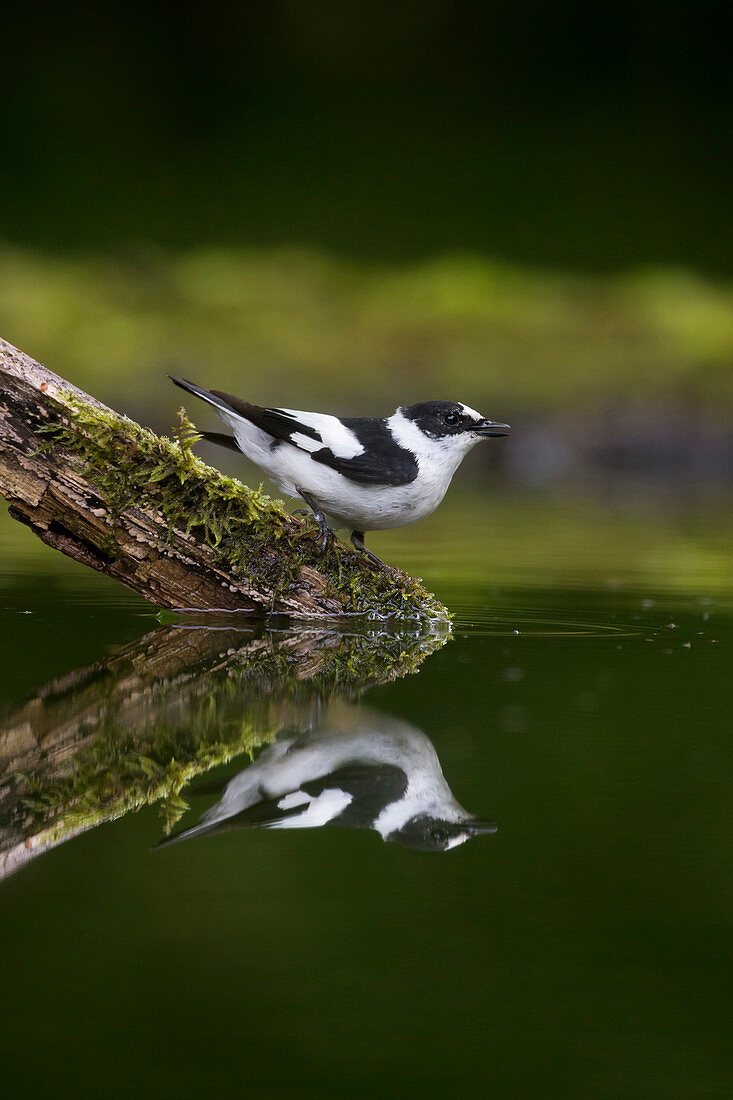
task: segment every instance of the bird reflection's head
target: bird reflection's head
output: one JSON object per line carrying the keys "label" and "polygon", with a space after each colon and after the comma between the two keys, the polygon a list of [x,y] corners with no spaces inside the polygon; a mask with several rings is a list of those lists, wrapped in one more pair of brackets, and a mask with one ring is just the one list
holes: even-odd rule
{"label": "bird reflection's head", "polygon": [[446,851],[459,845],[474,836],[497,832],[497,823],[471,817],[458,821],[449,821],[426,814],[422,814],[412,818],[399,828],[385,836],[385,840],[398,843],[406,847],[427,851]]}

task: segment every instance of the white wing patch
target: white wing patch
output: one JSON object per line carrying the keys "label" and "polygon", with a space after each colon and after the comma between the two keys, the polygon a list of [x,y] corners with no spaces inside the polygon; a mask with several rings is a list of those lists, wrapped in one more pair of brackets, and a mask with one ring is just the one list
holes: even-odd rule
{"label": "white wing patch", "polygon": [[354,800],[352,795],[337,788],[323,790],[317,797],[312,799],[306,793],[301,791],[293,792],[285,797],[279,804],[280,808],[284,808],[283,803],[289,799],[292,800],[299,796],[305,801],[300,802],[290,801],[290,808],[301,804],[305,807],[303,813],[294,817],[288,817],[271,825],[272,829],[285,828],[302,828],[317,827],[325,825],[343,811]]}
{"label": "white wing patch", "polygon": [[350,459],[363,453],[364,449],[353,431],[347,427],[335,416],[319,413],[301,411],[283,408],[281,411],[293,417],[299,424],[316,430],[322,438],[322,445],[308,436],[294,435],[293,440],[298,446],[313,452],[323,446],[329,448],[336,458]]}
{"label": "white wing patch", "polygon": [[312,453],[323,448],[324,444],[321,442],[298,432],[294,432],[290,438],[290,442],[302,450]]}
{"label": "white wing patch", "polygon": [[282,810],[287,810],[302,805],[309,804],[312,798],[304,791],[297,790],[288,794],[278,802],[278,808]]}

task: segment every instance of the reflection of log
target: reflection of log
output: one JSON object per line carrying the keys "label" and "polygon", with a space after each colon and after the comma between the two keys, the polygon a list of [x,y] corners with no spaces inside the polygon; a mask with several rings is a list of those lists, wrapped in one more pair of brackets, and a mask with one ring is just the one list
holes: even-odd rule
{"label": "reflection of log", "polygon": [[192,777],[265,742],[286,724],[296,728],[307,720],[313,701],[361,691],[370,684],[414,672],[422,661],[447,635],[349,635],[304,629],[273,635],[255,627],[237,629],[229,625],[218,630],[193,626],[163,627],[115,652],[110,658],[53,681],[0,716],[0,878],[43,851],[83,831],[158,799],[168,826],[186,809],[179,792]]}
{"label": "reflection of log", "polygon": [[204,465],[189,451],[196,434],[183,415],[177,442],[160,438],[94,400],[0,339],[0,492],[10,501],[11,513],[48,545],[117,580],[164,608],[276,611],[303,618],[352,612],[446,618],[445,610],[416,581],[397,571],[375,569],[368,561],[339,543],[326,555],[319,554],[314,524],[293,519],[262,495]]}

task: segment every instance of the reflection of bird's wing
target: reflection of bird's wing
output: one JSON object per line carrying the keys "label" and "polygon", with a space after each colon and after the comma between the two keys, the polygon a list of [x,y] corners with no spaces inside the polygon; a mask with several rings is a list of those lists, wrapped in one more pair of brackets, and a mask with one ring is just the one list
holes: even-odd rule
{"label": "reflection of bird's wing", "polygon": [[227,816],[211,817],[162,841],[157,847],[162,847],[183,839],[242,827],[279,828],[308,828],[329,825],[368,828],[386,807],[403,796],[407,786],[407,777],[401,769],[392,765],[355,763],[346,765],[331,773],[303,782],[297,789],[276,797],[263,799]]}
{"label": "reflection of bird's wing", "polygon": [[303,785],[305,791],[317,793],[319,783],[335,786],[349,795],[349,801],[337,816],[332,818],[327,824],[364,828],[371,827],[384,808],[403,797],[408,785],[407,774],[398,766],[385,763],[375,763],[355,762],[342,767],[320,780]]}

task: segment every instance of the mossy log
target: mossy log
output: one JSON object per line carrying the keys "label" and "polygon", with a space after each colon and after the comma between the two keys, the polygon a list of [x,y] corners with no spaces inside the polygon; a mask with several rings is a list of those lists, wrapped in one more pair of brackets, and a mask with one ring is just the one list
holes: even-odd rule
{"label": "mossy log", "polygon": [[187,808],[182,796],[186,783],[212,768],[269,741],[283,728],[306,728],[317,709],[338,698],[354,699],[369,686],[417,671],[423,659],[447,640],[448,632],[395,630],[343,634],[306,626],[276,633],[259,627],[218,627],[189,625],[162,627],[93,664],[52,681],[0,714],[0,880],[29,862],[34,857],[91,828],[153,802],[159,802],[167,831]]}
{"label": "mossy log", "polygon": [[27,525],[45,544],[113,578],[165,609],[278,613],[301,618],[347,615],[447,620],[448,613],[418,581],[397,570],[379,568],[339,542],[322,555],[314,522],[289,516],[276,502],[205,465],[190,450],[198,436],[182,410],[175,440],[160,437],[100,403],[0,339],[0,491],[10,503],[10,515]]}

